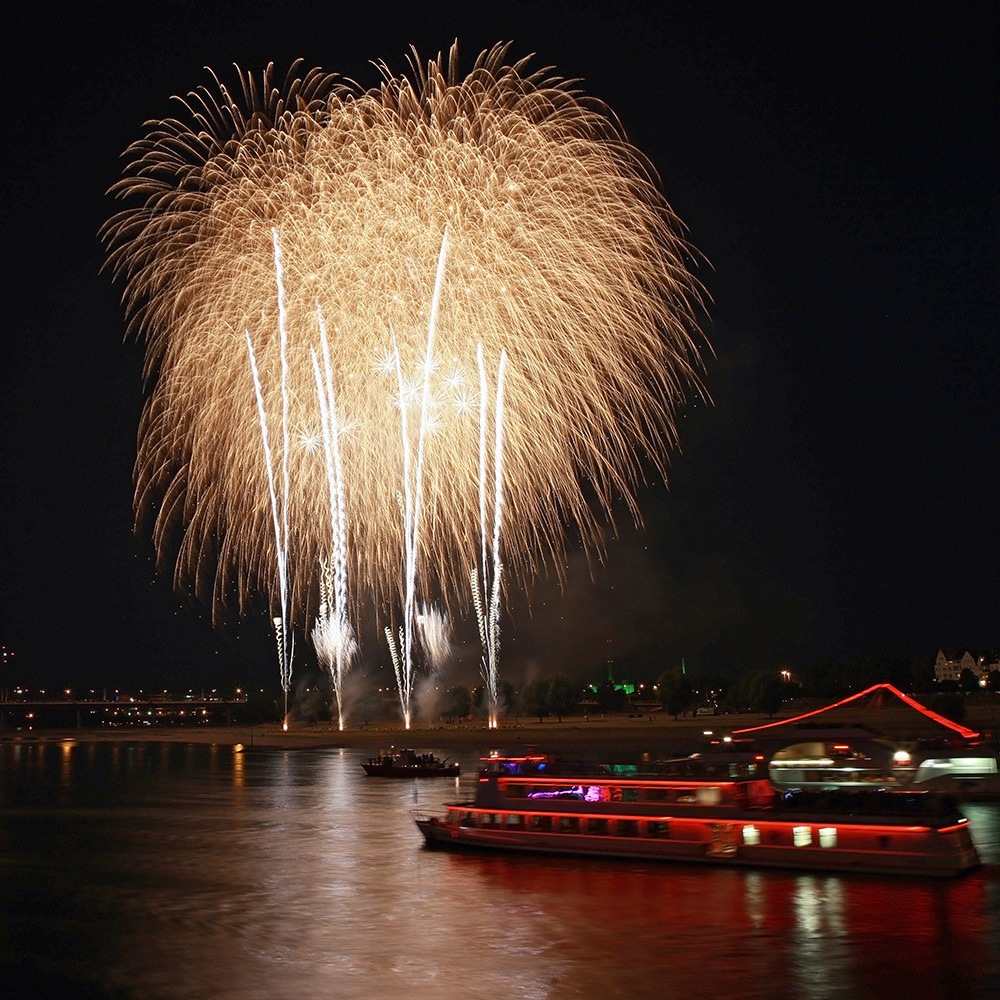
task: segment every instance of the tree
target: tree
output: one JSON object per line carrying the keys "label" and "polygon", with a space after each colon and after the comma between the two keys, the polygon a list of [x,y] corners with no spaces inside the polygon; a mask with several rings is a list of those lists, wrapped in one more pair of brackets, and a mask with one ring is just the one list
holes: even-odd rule
{"label": "tree", "polygon": [[459,685],[448,689],[438,700],[438,715],[444,718],[465,718],[469,714],[472,703],[472,696],[467,687]]}
{"label": "tree", "polygon": [[501,680],[499,686],[499,709],[501,714],[509,714],[513,712],[515,708],[517,696],[513,682],[509,680]]}
{"label": "tree", "polygon": [[693,691],[689,680],[681,668],[673,668],[662,673],[657,681],[658,695],[663,708],[676,720],[681,712],[690,707],[693,701]]}
{"label": "tree", "polygon": [[776,671],[758,671],[751,675],[748,688],[748,703],[751,711],[773,716],[780,707],[784,693],[785,683]]}
{"label": "tree", "polygon": [[526,714],[532,716],[537,715],[540,723],[549,713],[549,694],[550,682],[543,678],[535,678],[526,685],[523,697],[523,706]]}
{"label": "tree", "polygon": [[[500,680],[498,686],[498,712],[502,715],[512,712],[516,702],[516,690],[512,682],[508,680]],[[477,712],[485,713],[486,700],[486,684],[479,684],[472,692],[472,704]]]}
{"label": "tree", "polygon": [[565,674],[557,673],[551,678],[549,685],[549,710],[558,717],[560,723],[564,715],[569,715],[577,706],[579,699],[578,694],[571,681]]}
{"label": "tree", "polygon": [[929,693],[936,690],[936,683],[934,669],[934,660],[929,657],[921,657],[911,662],[910,667],[912,682],[911,691],[918,693]]}
{"label": "tree", "polygon": [[979,679],[976,673],[968,668],[963,668],[959,677],[959,685],[962,691],[968,693],[979,690]]}
{"label": "tree", "polygon": [[599,707],[601,712],[623,712],[626,704],[626,696],[623,689],[616,689],[614,683],[610,680],[605,680],[598,688],[596,695]]}

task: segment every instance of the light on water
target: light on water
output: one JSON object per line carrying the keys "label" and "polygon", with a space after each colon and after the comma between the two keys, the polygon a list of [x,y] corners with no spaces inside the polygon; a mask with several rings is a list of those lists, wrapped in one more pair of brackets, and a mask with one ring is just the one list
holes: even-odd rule
{"label": "light on water", "polygon": [[0,839],[4,846],[0,899],[0,977],[5,984],[32,983],[33,995],[140,1000],[247,1000],[321,996],[360,1000],[397,995],[412,1000],[517,997],[532,1000],[720,997],[834,1000],[894,996],[915,1000],[987,998],[1000,976],[1000,804],[977,804],[967,809],[985,868],[953,882],[729,870],[684,865],[431,852],[423,848],[410,811],[439,811],[442,802],[469,794],[476,779],[476,755],[461,756],[462,779],[368,780],[361,769],[365,751],[266,751],[174,743],[0,743]]}

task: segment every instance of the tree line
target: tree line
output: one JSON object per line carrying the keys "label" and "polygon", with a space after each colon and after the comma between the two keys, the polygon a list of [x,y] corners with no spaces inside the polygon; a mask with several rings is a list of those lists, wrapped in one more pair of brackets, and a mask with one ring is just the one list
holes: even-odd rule
{"label": "tree line", "polygon": [[[532,678],[519,691],[508,679],[500,682],[499,712],[506,717],[563,718],[584,713],[619,714],[647,712],[655,702],[672,718],[700,711],[715,713],[751,713],[775,716],[784,704],[800,697],[833,702],[863,690],[875,683],[887,682],[918,697],[925,705],[958,722],[964,714],[964,698],[983,690],[975,673],[966,670],[957,682],[935,682],[931,660],[914,665],[900,658],[882,656],[848,662],[820,663],[790,670],[751,670],[738,675],[709,675],[698,669],[687,671],[681,667],[664,669],[653,683],[645,683],[638,698],[628,695],[623,685],[606,676],[586,685],[562,672]],[[438,693],[435,701],[423,704],[424,721],[454,722],[486,715],[485,687],[458,684]],[[351,706],[351,718],[359,724],[381,717],[388,711],[383,697],[373,685],[365,693],[359,692]],[[296,708],[305,717],[324,718],[330,695],[318,686],[313,690],[314,706],[304,705],[302,695],[296,697]],[[1000,692],[1000,672],[988,677],[987,692]]]}

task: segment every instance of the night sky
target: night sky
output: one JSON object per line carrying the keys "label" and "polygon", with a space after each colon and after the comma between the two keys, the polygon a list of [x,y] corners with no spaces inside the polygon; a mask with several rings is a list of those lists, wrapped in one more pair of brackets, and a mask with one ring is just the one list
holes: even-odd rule
{"label": "night sky", "polygon": [[[534,584],[532,614],[516,593],[503,626],[501,671],[516,679],[560,669],[589,680],[606,661],[655,677],[667,665],[720,674],[882,654],[931,659],[941,645],[983,649],[999,645],[997,579],[997,208],[998,17],[996,4],[974,2],[917,9],[910,5],[545,2],[392,4],[185,2],[123,8],[93,2],[65,8],[42,0],[5,15],[6,120],[2,179],[6,290],[2,377],[2,521],[0,642],[16,654],[0,689],[12,683],[167,686],[278,679],[266,620],[249,621],[221,636],[155,572],[148,539],[132,531],[131,473],[142,397],[141,346],[125,340],[121,291],[101,269],[100,226],[117,207],[105,193],[121,174],[120,154],[150,120],[178,113],[169,99],[209,82],[206,65],[234,84],[233,63],[256,72],[274,60],[280,76],[295,58],[374,86],[378,59],[402,73],[411,42],[428,59],[459,38],[465,65],[494,42],[511,40],[513,58],[531,53],[609,104],[661,175],[664,192],[706,260],[696,272],[713,299],[704,328],[715,352],[704,377],[714,403],[686,412],[668,489],[653,481],[639,493],[646,525],[637,531],[621,511],[602,566],[571,559],[564,593],[552,577]],[[454,678],[468,681],[477,650],[462,646]],[[367,669],[389,668],[384,646],[365,646]]]}

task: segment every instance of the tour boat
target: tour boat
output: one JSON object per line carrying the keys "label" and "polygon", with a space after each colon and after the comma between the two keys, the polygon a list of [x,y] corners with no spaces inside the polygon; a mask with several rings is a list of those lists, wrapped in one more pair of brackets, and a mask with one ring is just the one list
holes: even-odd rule
{"label": "tour boat", "polygon": [[769,780],[763,755],[705,757],[700,775],[694,757],[683,778],[674,766],[640,774],[635,769],[569,765],[541,755],[502,757],[485,758],[472,801],[447,804],[444,818],[413,815],[428,847],[481,849],[714,863],[726,865],[887,874],[954,876],[980,864],[967,822],[952,799],[934,793],[886,790],[810,792],[775,789]]}
{"label": "tour boat", "polygon": [[401,778],[424,777],[456,777],[460,775],[460,766],[458,762],[449,763],[429,753],[418,753],[412,749],[385,752],[374,758],[370,759],[362,765],[368,776]]}

